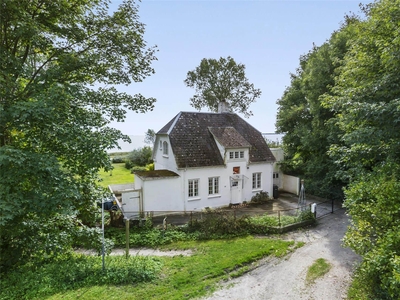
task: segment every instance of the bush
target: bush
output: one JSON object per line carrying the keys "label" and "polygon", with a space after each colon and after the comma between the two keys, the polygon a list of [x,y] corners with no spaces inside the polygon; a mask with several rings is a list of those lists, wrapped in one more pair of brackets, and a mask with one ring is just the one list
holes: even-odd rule
{"label": "bush", "polygon": [[139,166],[135,166],[131,168],[131,173],[132,173],[139,171],[147,171],[147,169],[148,168]]}
{"label": "bush", "polygon": [[251,199],[251,203],[260,204],[267,202],[269,200],[270,200],[268,193],[264,191],[262,191],[255,194]]}
{"label": "bush", "polygon": [[127,157],[126,162],[125,160],[126,168],[130,169],[134,166],[139,166],[144,167],[149,164],[153,163],[152,156],[152,148],[147,146],[145,146],[145,147],[133,150]]}
{"label": "bush", "polygon": [[121,156],[116,156],[118,157],[112,157],[111,160],[112,163],[124,163],[126,158]]}
{"label": "bush", "polygon": [[46,296],[72,289],[77,289],[84,286],[114,284],[112,285],[127,284],[132,284],[140,282],[150,281],[156,279],[162,267],[160,260],[145,256],[132,256],[127,259],[123,256],[110,256],[106,258],[106,266],[104,272],[102,269],[102,261],[100,257],[81,255],[76,255],[67,256],[55,262],[37,267],[30,265],[25,265],[2,277],[0,284],[0,299],[22,299],[45,298]]}

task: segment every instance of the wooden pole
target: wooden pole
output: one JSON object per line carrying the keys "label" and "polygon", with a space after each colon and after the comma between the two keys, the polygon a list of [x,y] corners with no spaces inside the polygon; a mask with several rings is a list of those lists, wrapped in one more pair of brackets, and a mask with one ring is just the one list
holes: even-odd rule
{"label": "wooden pole", "polygon": [[129,255],[129,223],[130,223],[129,219],[125,219],[126,229],[126,259],[128,259]]}

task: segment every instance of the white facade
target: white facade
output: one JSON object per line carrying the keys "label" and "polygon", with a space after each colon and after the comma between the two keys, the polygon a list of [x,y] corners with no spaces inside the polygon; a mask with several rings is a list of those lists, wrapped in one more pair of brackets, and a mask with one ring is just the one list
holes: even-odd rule
{"label": "white facade", "polygon": [[274,163],[275,159],[260,133],[250,125],[235,114],[193,113],[181,112],[157,133],[153,150],[154,171],[144,172],[136,172],[135,177],[135,190],[140,190],[141,201],[140,209],[144,212],[151,212],[155,214],[165,214],[169,212],[189,211],[199,211],[205,208],[216,208],[251,201],[252,197],[263,190],[273,197],[273,185]]}
{"label": "white facade", "polygon": [[[249,164],[249,148],[226,149],[218,144],[221,153],[224,157],[225,165],[219,166],[178,169],[167,136],[160,136],[156,141],[154,153],[155,169],[167,169],[177,173],[180,177],[147,179],[136,176],[135,183],[135,188],[143,190],[144,207],[144,211],[196,211],[201,210],[207,207],[214,208],[226,206],[233,204],[241,203],[245,201],[249,202],[254,195],[258,192],[265,191],[272,197],[273,189],[273,162]],[[164,147],[169,146],[168,155],[166,155]]]}

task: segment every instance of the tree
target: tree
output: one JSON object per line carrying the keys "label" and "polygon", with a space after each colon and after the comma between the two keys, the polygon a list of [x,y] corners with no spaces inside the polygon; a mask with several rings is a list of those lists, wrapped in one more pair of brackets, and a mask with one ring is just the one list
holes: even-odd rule
{"label": "tree", "polygon": [[150,144],[153,145],[155,141],[156,134],[154,130],[152,129],[148,129],[146,133],[145,132],[145,137],[144,141],[146,144]]}
{"label": "tree", "polygon": [[351,225],[345,237],[345,243],[361,255],[363,259],[359,269],[359,276],[369,292],[371,299],[400,299],[400,240],[399,236],[400,224],[400,182],[400,72],[400,0],[379,0],[364,8],[367,18],[356,26],[356,33],[345,56],[340,72],[336,78],[332,94],[324,100],[326,106],[336,113],[333,121],[342,131],[341,144],[332,144],[330,152],[340,168],[341,173],[349,179],[350,183],[345,192],[346,196],[345,205],[351,217]]}
{"label": "tree", "polygon": [[190,100],[193,107],[199,110],[204,107],[208,107],[209,111],[217,112],[219,102],[227,102],[232,110],[242,113],[246,117],[253,115],[249,108],[251,103],[261,96],[261,90],[254,87],[248,80],[245,75],[245,65],[236,63],[233,58],[229,57],[225,58],[221,57],[219,60],[213,59],[202,59],[200,65],[195,70],[187,72],[187,77],[184,81],[187,87],[196,88],[196,94]]}
{"label": "tree", "polygon": [[144,167],[148,165],[149,164],[153,163],[152,154],[153,154],[152,149],[151,147],[146,146],[141,148],[133,150],[128,156],[127,159],[125,166],[129,169],[130,169],[135,166]]}
{"label": "tree", "polygon": [[97,174],[100,169],[110,170],[112,166],[106,151],[116,146],[119,139],[128,140],[120,131],[107,127],[110,121],[123,121],[127,109],[143,112],[153,109],[155,99],[118,92],[112,85],[139,82],[154,72],[151,66],[156,48],[148,48],[143,38],[144,26],[139,20],[137,7],[133,0],[123,1],[115,12],[109,13],[107,0],[38,1],[22,0],[0,0],[0,124],[0,267],[7,268],[16,263],[21,263],[35,256],[48,257],[71,249],[71,237],[88,228],[83,225],[94,219],[94,201],[101,199],[103,192],[97,185]]}
{"label": "tree", "polygon": [[342,188],[347,181],[337,177],[338,168],[333,158],[328,155],[332,143],[339,143],[340,134],[339,130],[332,121],[334,114],[330,109],[325,107],[323,99],[328,95],[332,94],[332,88],[335,84],[334,78],[339,71],[344,56],[348,50],[348,43],[354,34],[353,24],[358,23],[357,19],[353,18],[343,25],[341,29],[333,33],[329,40],[319,47],[315,47],[308,53],[300,57],[300,65],[295,74],[291,76],[291,84],[277,102],[278,106],[277,120],[276,125],[278,132],[285,133],[283,140],[283,146],[286,157],[281,166],[284,172],[305,178],[308,183],[307,188],[309,192],[322,197],[343,199]]}

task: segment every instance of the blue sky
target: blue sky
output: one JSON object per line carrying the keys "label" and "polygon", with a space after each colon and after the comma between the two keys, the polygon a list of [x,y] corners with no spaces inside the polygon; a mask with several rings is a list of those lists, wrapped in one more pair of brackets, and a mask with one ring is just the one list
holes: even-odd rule
{"label": "blue sky", "polygon": [[[294,73],[299,64],[299,57],[312,49],[313,43],[318,46],[324,43],[334,31],[338,29],[346,14],[350,12],[360,14],[359,3],[368,3],[372,1],[347,0],[335,1],[320,0],[316,1],[240,1],[226,0],[192,1],[188,0],[176,1],[167,1],[143,0],[139,5],[140,21],[147,25],[144,37],[149,46],[157,45],[159,50],[156,55],[159,60],[152,63],[156,73],[141,83],[118,87],[119,90],[134,94],[141,93],[147,97],[157,98],[154,111],[143,114],[129,112],[124,123],[114,123],[110,125],[129,135],[143,135],[149,128],[158,131],[180,111],[196,111],[189,104],[190,97],[194,94],[194,90],[185,86],[183,82],[188,71],[195,69],[203,58],[216,58],[231,56],[239,63],[246,65],[246,75],[250,82],[262,90],[262,95],[250,108],[254,115],[246,120],[261,132],[274,132],[277,109],[276,101],[282,96],[286,87],[290,85],[290,73]],[[112,7],[116,7],[122,1],[112,0]]]}

